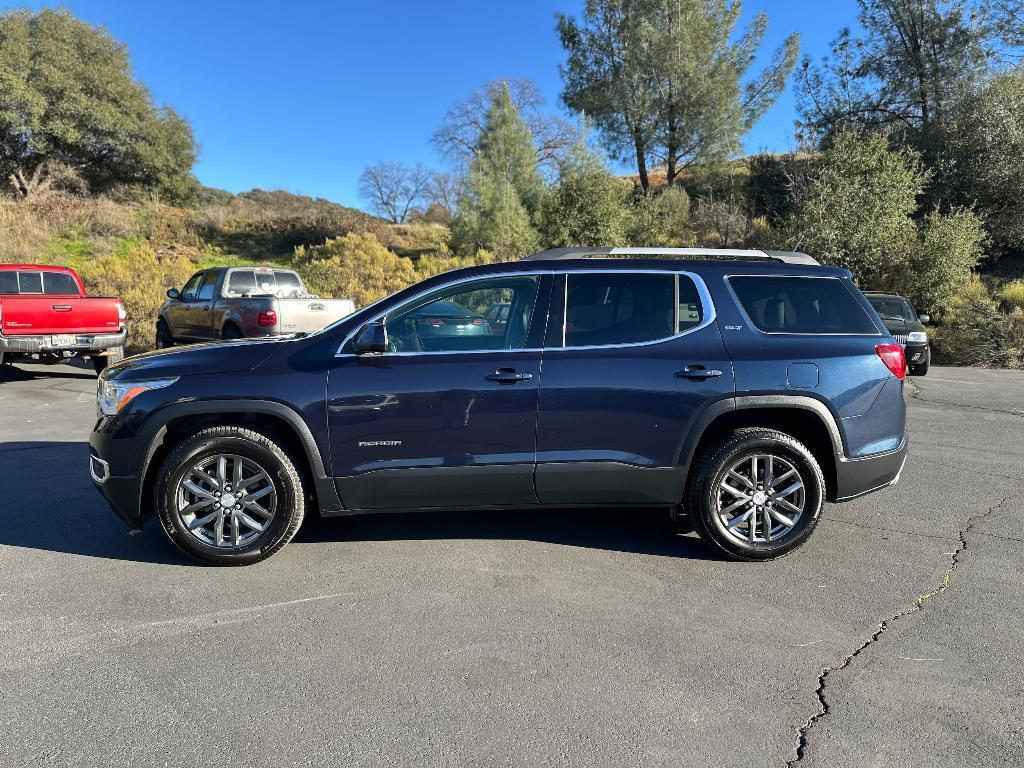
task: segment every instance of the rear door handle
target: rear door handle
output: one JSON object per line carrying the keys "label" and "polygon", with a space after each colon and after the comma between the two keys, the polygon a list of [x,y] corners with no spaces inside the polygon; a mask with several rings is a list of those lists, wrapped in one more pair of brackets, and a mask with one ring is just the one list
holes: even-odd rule
{"label": "rear door handle", "polygon": [[722,376],[722,371],[717,369],[709,369],[702,365],[698,364],[687,365],[683,370],[677,372],[676,376],[696,381],[709,379]]}
{"label": "rear door handle", "polygon": [[531,380],[533,376],[531,372],[519,372],[512,369],[503,368],[498,370],[494,373],[486,376],[486,379],[501,383],[507,383],[511,384],[517,382]]}
{"label": "rear door handle", "polygon": [[67,312],[72,310],[72,305],[50,305],[53,311],[63,312]]}

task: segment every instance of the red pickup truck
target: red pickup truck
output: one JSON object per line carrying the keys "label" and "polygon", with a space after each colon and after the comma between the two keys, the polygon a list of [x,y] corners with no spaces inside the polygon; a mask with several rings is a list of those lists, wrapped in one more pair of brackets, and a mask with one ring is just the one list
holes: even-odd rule
{"label": "red pickup truck", "polygon": [[126,310],[119,298],[87,298],[83,284],[75,271],[67,267],[20,264],[0,264],[0,364],[33,355],[45,361],[54,361],[69,356],[82,355],[91,357],[97,372],[123,357],[123,346],[126,336]]}

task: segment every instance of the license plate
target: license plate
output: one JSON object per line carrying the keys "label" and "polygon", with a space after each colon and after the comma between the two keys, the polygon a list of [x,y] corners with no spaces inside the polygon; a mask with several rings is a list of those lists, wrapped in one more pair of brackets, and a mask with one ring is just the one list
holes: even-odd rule
{"label": "license plate", "polygon": [[58,348],[63,348],[83,346],[90,346],[94,338],[90,336],[79,336],[67,334],[51,335],[51,346]]}

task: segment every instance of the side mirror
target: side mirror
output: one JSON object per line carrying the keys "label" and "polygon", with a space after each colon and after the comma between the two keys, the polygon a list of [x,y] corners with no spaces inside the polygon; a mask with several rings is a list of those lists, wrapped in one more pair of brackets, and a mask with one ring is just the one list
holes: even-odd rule
{"label": "side mirror", "polygon": [[919,321],[923,324],[928,324],[930,321],[930,315],[926,314],[919,314],[918,317]]}
{"label": "side mirror", "polygon": [[353,348],[356,354],[377,353],[383,353],[388,351],[389,343],[386,326],[382,321],[364,325],[353,341]]}
{"label": "side mirror", "polygon": [[168,289],[166,293],[167,297],[173,300],[180,300],[181,296],[180,292],[176,288]]}

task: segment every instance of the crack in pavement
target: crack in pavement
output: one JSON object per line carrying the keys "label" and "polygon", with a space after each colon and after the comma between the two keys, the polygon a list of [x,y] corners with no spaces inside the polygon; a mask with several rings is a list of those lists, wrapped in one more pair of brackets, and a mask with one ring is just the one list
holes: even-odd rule
{"label": "crack in pavement", "polygon": [[798,731],[794,758],[787,762],[787,768],[792,768],[801,762],[806,755],[810,732],[831,710],[826,695],[829,676],[848,668],[853,661],[875,643],[892,625],[910,615],[922,610],[928,600],[943,593],[950,587],[953,575],[959,565],[961,556],[968,548],[967,536],[978,522],[992,514],[1018,495],[1012,494],[1004,498],[981,513],[968,517],[959,533],[959,543],[955,551],[950,554],[950,562],[944,573],[940,584],[933,590],[920,594],[913,606],[882,621],[870,637],[838,664],[831,667],[823,668],[817,679],[817,686],[815,692],[818,702],[818,711],[809,718]]}
{"label": "crack in pavement", "polygon": [[943,400],[938,400],[921,396],[925,389],[918,382],[911,381],[908,377],[907,384],[914,389],[910,393],[910,397],[923,403],[930,404],[942,405],[954,408],[959,408],[984,411],[994,413],[1015,416],[1019,418],[1024,418],[1024,410],[1007,410]]}

